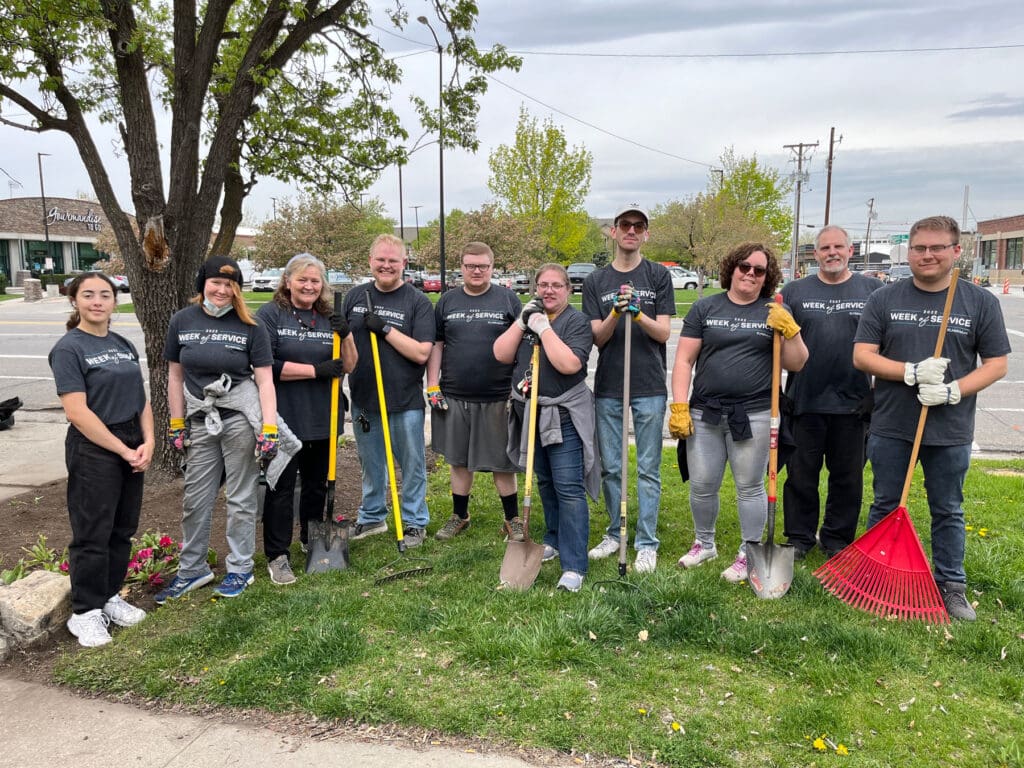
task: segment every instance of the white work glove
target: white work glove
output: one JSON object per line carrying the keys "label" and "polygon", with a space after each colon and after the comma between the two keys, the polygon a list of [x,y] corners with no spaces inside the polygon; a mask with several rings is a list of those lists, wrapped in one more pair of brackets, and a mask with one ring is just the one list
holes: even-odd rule
{"label": "white work glove", "polygon": [[957,381],[953,381],[948,384],[925,384],[919,385],[917,398],[922,405],[929,406],[954,405],[960,402],[961,398],[960,390]]}
{"label": "white work glove", "polygon": [[946,358],[940,358],[930,357],[917,363],[905,362],[904,382],[909,386],[943,384],[944,376],[950,360]]}
{"label": "white work glove", "polygon": [[539,339],[544,332],[551,329],[551,324],[544,312],[540,312],[535,314],[530,315],[527,322],[529,328]]}

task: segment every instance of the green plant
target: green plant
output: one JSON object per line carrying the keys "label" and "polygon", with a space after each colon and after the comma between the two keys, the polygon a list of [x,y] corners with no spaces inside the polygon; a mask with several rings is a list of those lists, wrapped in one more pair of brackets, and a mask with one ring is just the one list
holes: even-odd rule
{"label": "green plant", "polygon": [[4,585],[9,585],[15,581],[24,577],[28,572],[23,558],[15,564],[13,568],[0,570],[0,582]]}
{"label": "green plant", "polygon": [[142,584],[155,589],[163,585],[178,568],[181,544],[174,541],[172,537],[160,533],[146,532],[134,543],[130,560],[127,569],[126,582]]}
{"label": "green plant", "polygon": [[66,547],[60,555],[47,545],[47,539],[45,535],[40,534],[35,544],[30,548],[23,547],[22,550],[29,556],[24,561],[26,569],[41,568],[47,571],[68,573],[68,551]]}
{"label": "green plant", "polygon": [[6,274],[0,271],[0,295],[5,294],[9,283],[8,278]]}

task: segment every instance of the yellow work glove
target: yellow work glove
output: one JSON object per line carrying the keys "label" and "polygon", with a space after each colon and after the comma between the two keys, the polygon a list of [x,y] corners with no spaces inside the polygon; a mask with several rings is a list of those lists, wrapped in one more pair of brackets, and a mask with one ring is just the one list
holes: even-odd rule
{"label": "yellow work glove", "polygon": [[694,426],[689,411],[689,407],[688,403],[671,403],[670,408],[669,433],[672,437],[678,439],[685,439],[694,434]]}
{"label": "yellow work glove", "polygon": [[800,327],[795,321],[792,315],[780,304],[773,302],[766,305],[770,308],[769,309],[767,321],[767,325],[771,328],[782,333],[786,339],[790,339],[800,332]]}

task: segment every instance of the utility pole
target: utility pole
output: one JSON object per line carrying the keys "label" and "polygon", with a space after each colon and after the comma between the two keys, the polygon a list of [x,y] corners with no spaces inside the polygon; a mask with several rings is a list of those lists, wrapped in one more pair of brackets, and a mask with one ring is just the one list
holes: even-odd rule
{"label": "utility pole", "polygon": [[969,198],[969,185],[965,185],[963,202],[963,206],[961,226],[961,231],[963,232],[967,231],[967,223],[969,206],[968,202]]}
{"label": "utility pole", "polygon": [[48,225],[48,216],[45,192],[41,157],[51,155],[48,153],[41,153],[37,152],[37,158],[39,174],[40,187],[42,206],[46,254],[45,258],[51,257],[51,250]]}
{"label": "utility pole", "polygon": [[416,231],[416,244],[417,254],[418,256],[420,227],[418,221],[418,210],[424,206],[420,205],[409,206],[414,210],[415,215]]}
{"label": "utility pole", "polygon": [[797,169],[793,177],[796,181],[795,188],[795,213],[790,264],[790,279],[795,279],[797,266],[800,219],[801,188],[806,175],[803,169],[804,151],[817,147],[819,142],[803,143],[784,145],[784,148],[792,150],[796,154],[797,162]]}
{"label": "utility pole", "polygon": [[835,126],[830,128],[829,150],[827,164],[827,171],[826,194],[824,214],[824,225],[829,225],[831,191],[834,151],[834,145],[841,142],[843,137],[840,135],[839,139],[835,141]]}
{"label": "utility pole", "polygon": [[874,210],[874,206],[875,198],[871,198],[867,203],[869,207],[865,239],[865,245],[864,262],[865,266],[869,264],[870,250],[870,232],[872,220],[877,218],[878,214]]}

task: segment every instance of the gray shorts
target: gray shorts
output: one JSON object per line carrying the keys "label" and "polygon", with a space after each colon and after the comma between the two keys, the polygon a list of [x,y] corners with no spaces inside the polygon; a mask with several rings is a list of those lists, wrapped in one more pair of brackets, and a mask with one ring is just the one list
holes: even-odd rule
{"label": "gray shorts", "polygon": [[444,456],[451,466],[464,467],[471,471],[515,473],[517,469],[506,454],[508,430],[507,401],[489,402],[470,402],[446,397],[449,408],[445,411],[431,409],[431,446],[434,451]]}

